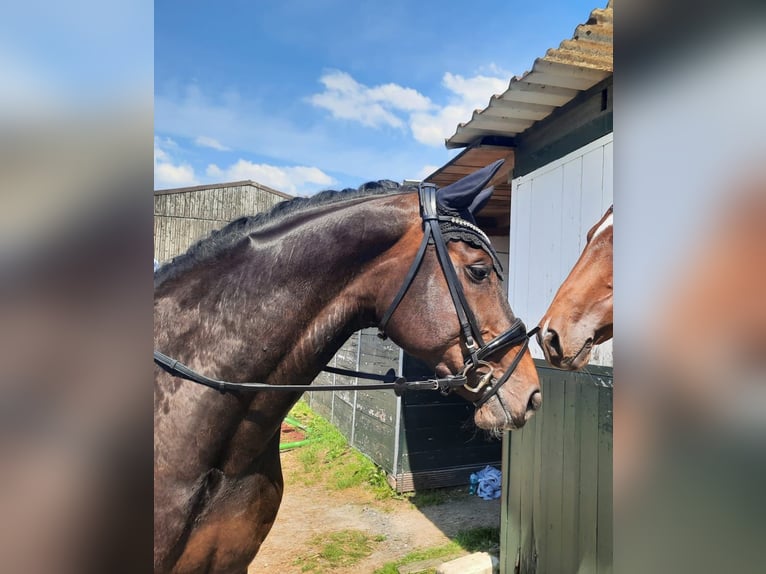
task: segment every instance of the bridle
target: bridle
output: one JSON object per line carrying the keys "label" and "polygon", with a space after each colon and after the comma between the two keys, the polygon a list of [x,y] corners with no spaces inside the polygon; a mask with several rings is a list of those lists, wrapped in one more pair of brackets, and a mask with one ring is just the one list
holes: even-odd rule
{"label": "bridle", "polygon": [[[429,245],[434,245],[438,261],[444,274],[460,325],[463,341],[468,352],[464,359],[464,366],[460,373],[446,377],[411,380],[396,376],[393,369],[382,375],[325,366],[324,372],[381,381],[384,384],[314,385],[273,385],[262,383],[235,383],[207,377],[158,351],[154,350],[154,362],[170,374],[223,392],[240,391],[284,391],[288,392],[391,389],[399,396],[406,390],[440,390],[444,395],[460,387],[480,396],[473,402],[478,408],[494,396],[517,368],[528,346],[528,342],[538,329],[528,332],[521,319],[515,319],[510,328],[487,343],[483,340],[477,320],[470,307],[447,250],[447,244],[440,226],[444,225],[448,236],[451,229],[459,229],[461,233],[471,235],[492,258],[495,270],[502,278],[502,267],[495,251],[486,235],[475,225],[459,217],[448,215],[440,215],[436,196],[437,188],[430,184],[421,184],[419,188],[420,212],[423,223],[424,237],[400,289],[379,323],[379,336],[386,339],[385,328],[416,277]],[[494,378],[494,368],[484,360],[503,349],[520,344],[520,348],[510,365],[499,379]],[[488,369],[474,386],[468,385],[468,374],[481,369]]]}
{"label": "bridle", "polygon": [[[438,262],[444,274],[460,325],[463,340],[469,356],[464,356],[464,367],[458,376],[463,376],[467,381],[462,386],[471,393],[483,393],[474,403],[477,407],[482,405],[498,392],[515,370],[528,346],[529,339],[538,329],[528,332],[522,320],[516,318],[510,328],[487,343],[484,342],[478,322],[470,307],[447,250],[447,242],[442,231],[443,224],[449,234],[453,230],[459,230],[461,234],[471,234],[492,258],[495,270],[502,279],[502,266],[496,253],[485,233],[475,225],[459,217],[439,214],[436,185],[422,183],[419,187],[420,213],[423,222],[424,236],[414,260],[399,291],[380,321],[379,336],[385,338],[385,329],[389,321],[411,285],[425,256],[428,245],[434,244]],[[520,344],[520,348],[510,365],[499,379],[493,378],[494,370],[485,359],[503,349]],[[468,375],[472,370],[488,369],[473,388],[467,382]]]}

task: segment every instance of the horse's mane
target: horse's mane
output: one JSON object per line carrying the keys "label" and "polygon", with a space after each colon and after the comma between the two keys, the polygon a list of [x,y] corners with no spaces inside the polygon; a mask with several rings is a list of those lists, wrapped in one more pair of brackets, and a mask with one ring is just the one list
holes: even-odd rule
{"label": "horse's mane", "polygon": [[250,216],[241,217],[232,221],[220,229],[214,230],[207,236],[197,241],[184,253],[163,264],[154,274],[155,288],[167,280],[177,276],[199,262],[213,258],[225,251],[258,228],[277,223],[296,213],[319,207],[370,196],[383,195],[413,190],[409,186],[401,186],[392,180],[378,180],[363,184],[358,189],[348,188],[341,190],[326,190],[309,197],[298,197],[278,203],[270,210]]}

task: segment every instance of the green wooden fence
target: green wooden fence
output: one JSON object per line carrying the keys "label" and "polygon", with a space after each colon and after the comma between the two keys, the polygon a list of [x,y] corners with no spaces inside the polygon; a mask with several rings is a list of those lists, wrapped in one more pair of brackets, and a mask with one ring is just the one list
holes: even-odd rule
{"label": "green wooden fence", "polygon": [[612,572],[612,403],[613,381],[612,368],[589,366],[587,372],[564,372],[536,360],[543,393],[543,408],[521,430],[505,433],[503,448],[504,479],[501,522],[501,574],[603,574]]}

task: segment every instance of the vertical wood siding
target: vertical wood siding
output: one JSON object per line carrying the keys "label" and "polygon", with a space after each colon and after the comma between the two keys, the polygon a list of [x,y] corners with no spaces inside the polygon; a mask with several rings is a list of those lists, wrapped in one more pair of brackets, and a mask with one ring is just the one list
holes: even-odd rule
{"label": "vertical wood siding", "polygon": [[212,231],[241,216],[252,215],[269,210],[278,203],[286,199],[286,195],[277,193],[254,182],[241,182],[237,184],[223,184],[219,186],[208,186],[175,192],[154,193],[154,257],[160,262],[164,262],[186,251],[193,243],[206,236]]}
{"label": "vertical wood siding", "polygon": [[[508,285],[510,302],[514,312],[532,326],[541,318],[584,247],[587,232],[613,202],[613,135],[609,134],[573,153],[513,181],[512,186]],[[591,364],[612,366],[612,341],[593,348]],[[543,352],[534,340],[530,345],[534,358],[543,358]]]}
{"label": "vertical wood siding", "polygon": [[537,361],[546,405],[520,431],[505,432],[503,444],[503,466],[504,470],[501,527],[501,572],[508,574],[603,574],[612,572],[612,368],[591,366],[588,373],[556,370]]}

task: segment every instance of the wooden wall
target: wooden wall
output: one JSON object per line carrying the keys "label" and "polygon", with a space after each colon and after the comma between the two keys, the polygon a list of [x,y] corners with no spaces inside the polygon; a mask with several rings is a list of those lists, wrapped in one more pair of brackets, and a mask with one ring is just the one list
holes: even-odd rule
{"label": "wooden wall", "polygon": [[503,480],[501,522],[501,574],[603,574],[612,572],[612,405],[613,383],[611,368],[590,366],[587,372],[569,372],[557,370],[537,360],[545,406],[520,430],[505,433],[503,448]]}
{"label": "wooden wall", "polygon": [[268,210],[276,204],[292,197],[252,181],[156,191],[154,195],[154,258],[161,263],[186,251],[191,244],[231,221],[245,215],[251,215]]}
{"label": "wooden wall", "polygon": [[[512,183],[510,240],[509,299],[513,310],[530,328],[542,318],[559,287],[577,260],[585,244],[587,232],[613,202],[613,135],[609,134],[568,155],[513,181]],[[594,347],[591,356],[591,364],[612,366],[612,341]],[[543,353],[534,338],[529,347],[534,357],[543,358]]]}

